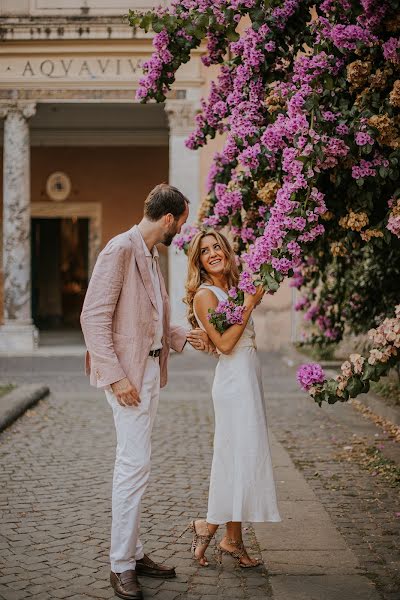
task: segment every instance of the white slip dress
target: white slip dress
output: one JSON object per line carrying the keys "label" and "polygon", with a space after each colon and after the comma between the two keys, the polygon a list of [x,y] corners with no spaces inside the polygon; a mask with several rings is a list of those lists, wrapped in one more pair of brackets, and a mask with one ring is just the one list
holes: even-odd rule
{"label": "white slip dress", "polygon": [[[279,515],[268,436],[267,420],[261,374],[261,368],[256,348],[253,321],[251,317],[242,335],[231,354],[227,355],[219,353],[219,360],[216,368],[212,391],[215,419],[215,433],[208,503],[207,521],[212,524],[224,524],[231,521],[240,522],[277,522],[281,520]],[[215,286],[202,284],[215,294],[219,301],[227,299],[227,295],[223,290]],[[202,324],[195,313],[199,326],[204,329]]]}

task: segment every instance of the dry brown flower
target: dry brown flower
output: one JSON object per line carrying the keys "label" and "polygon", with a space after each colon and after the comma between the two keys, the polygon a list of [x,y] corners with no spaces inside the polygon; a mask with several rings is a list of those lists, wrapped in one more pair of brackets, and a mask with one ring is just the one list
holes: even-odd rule
{"label": "dry brown flower", "polygon": [[351,63],[347,66],[347,80],[352,86],[353,90],[361,87],[365,85],[371,72],[371,63],[368,61],[364,61],[358,60]]}
{"label": "dry brown flower", "polygon": [[379,133],[378,142],[382,145],[386,145],[393,148],[397,148],[400,147],[400,139],[399,132],[397,126],[398,122],[398,118],[391,118],[386,114],[381,114],[379,115],[374,115],[368,119],[368,124],[377,129]]}
{"label": "dry brown flower", "polygon": [[332,255],[335,256],[344,256],[347,254],[347,250],[345,246],[342,242],[332,242],[330,246],[330,250]]}
{"label": "dry brown flower", "polygon": [[207,217],[210,209],[211,207],[211,201],[210,196],[205,196],[200,205],[198,210],[197,219],[200,224],[203,220],[203,219]]}
{"label": "dry brown flower", "polygon": [[364,212],[355,213],[351,209],[348,214],[342,217],[339,221],[339,225],[345,229],[350,229],[354,231],[359,231],[369,223],[368,215]]}
{"label": "dry brown flower", "polygon": [[267,181],[265,178],[259,178],[261,179],[257,180],[256,185],[257,189],[259,190],[261,189],[266,185]]}
{"label": "dry brown flower", "polygon": [[393,106],[397,108],[400,108],[400,80],[396,80],[394,83],[393,88],[389,95],[389,103]]}
{"label": "dry brown flower", "polygon": [[391,72],[391,69],[382,69],[378,68],[376,72],[371,75],[369,79],[370,86],[375,89],[381,89],[385,87],[387,80],[388,76]]}
{"label": "dry brown flower", "polygon": [[334,213],[329,210],[326,211],[326,212],[321,215],[321,219],[325,221],[329,221],[333,219],[334,217]]}
{"label": "dry brown flower", "polygon": [[257,196],[258,198],[268,205],[272,204],[275,199],[277,191],[281,188],[279,183],[273,180],[271,180],[264,185],[263,188],[259,189]]}
{"label": "dry brown flower", "polygon": [[273,88],[265,98],[264,102],[266,106],[269,113],[271,114],[276,111],[282,109],[286,103],[285,99],[280,96]]}
{"label": "dry brown flower", "polygon": [[376,238],[383,238],[383,232],[379,230],[373,229],[368,229],[360,232],[361,238],[365,241],[367,242],[371,240],[369,239]]}

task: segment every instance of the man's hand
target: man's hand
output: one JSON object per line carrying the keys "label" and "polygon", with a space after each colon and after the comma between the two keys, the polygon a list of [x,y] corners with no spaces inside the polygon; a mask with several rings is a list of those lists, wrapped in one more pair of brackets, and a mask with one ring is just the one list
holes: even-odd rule
{"label": "man's hand", "polygon": [[125,378],[121,380],[112,384],[111,388],[118,402],[122,406],[138,406],[141,401],[139,395],[137,391],[132,385],[128,378]]}
{"label": "man's hand", "polygon": [[206,352],[210,354],[215,354],[216,350],[215,346],[208,336],[206,332],[199,328],[195,328],[187,333],[187,340],[195,349]]}

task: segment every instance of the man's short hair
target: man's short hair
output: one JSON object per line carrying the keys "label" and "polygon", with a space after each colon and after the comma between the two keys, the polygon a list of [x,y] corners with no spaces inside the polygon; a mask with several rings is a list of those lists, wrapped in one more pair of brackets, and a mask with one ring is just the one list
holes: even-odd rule
{"label": "man's short hair", "polygon": [[189,200],[176,188],[166,183],[161,183],[151,190],[146,199],[144,205],[144,214],[150,221],[157,221],[165,215],[168,214],[172,214],[176,220],[184,213],[189,202]]}

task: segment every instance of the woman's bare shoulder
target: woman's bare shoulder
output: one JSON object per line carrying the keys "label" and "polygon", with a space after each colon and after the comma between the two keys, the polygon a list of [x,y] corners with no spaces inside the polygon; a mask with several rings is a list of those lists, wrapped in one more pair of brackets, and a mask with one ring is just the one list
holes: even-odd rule
{"label": "woman's bare shoulder", "polygon": [[202,306],[206,304],[211,305],[218,305],[218,300],[213,292],[205,287],[202,287],[197,290],[194,298],[194,302],[195,306]]}

